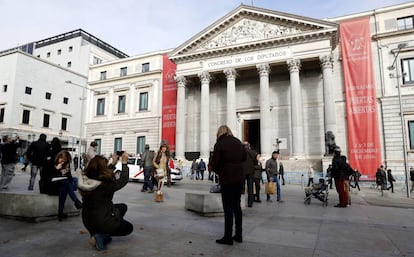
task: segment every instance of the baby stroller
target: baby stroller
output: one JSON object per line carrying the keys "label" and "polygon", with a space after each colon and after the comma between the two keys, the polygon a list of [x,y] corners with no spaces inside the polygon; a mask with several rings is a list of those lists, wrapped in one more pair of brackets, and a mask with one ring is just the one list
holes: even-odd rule
{"label": "baby stroller", "polygon": [[311,187],[309,187],[305,188],[305,193],[304,204],[310,204],[312,198],[315,198],[322,202],[324,207],[328,205],[328,185],[325,179],[321,178],[319,180],[319,184],[315,184]]}

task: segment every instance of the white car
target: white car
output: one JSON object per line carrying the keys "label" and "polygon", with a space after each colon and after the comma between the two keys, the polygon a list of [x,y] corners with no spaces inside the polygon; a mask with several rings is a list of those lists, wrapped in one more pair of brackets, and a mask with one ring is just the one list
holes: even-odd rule
{"label": "white car", "polygon": [[[144,174],[143,169],[141,166],[141,161],[140,157],[129,157],[127,163],[127,164],[129,168],[129,179],[130,181],[143,182],[144,180]],[[173,183],[182,180],[183,178],[182,172],[176,169],[172,168],[171,169],[171,180]],[[121,162],[119,161],[116,166],[117,171],[122,169],[122,167]],[[165,178],[165,182],[167,182],[167,178]]]}
{"label": "white car", "polygon": [[[127,163],[127,164],[129,168],[129,180],[132,181],[139,181],[143,182],[144,180],[144,175],[143,168],[141,168],[141,159],[138,157],[129,157]],[[117,162],[116,167],[117,170],[121,170],[122,168],[121,160]]]}

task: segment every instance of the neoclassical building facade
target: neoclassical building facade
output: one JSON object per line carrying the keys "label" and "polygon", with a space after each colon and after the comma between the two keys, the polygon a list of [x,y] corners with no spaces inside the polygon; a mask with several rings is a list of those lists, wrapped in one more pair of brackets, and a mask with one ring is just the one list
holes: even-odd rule
{"label": "neoclassical building facade", "polygon": [[200,158],[208,158],[216,139],[217,128],[223,124],[227,124],[238,138],[249,143],[265,157],[269,157],[274,149],[279,148],[282,156],[291,159],[320,159],[325,153],[324,134],[332,130],[338,143],[345,145],[344,116],[344,101],[342,92],[341,65],[338,59],[338,27],[337,23],[241,5],[233,11],[175,49],[170,55],[170,59],[177,64],[176,78],[177,84],[177,110],[176,157],[183,157],[189,152],[200,152]]}

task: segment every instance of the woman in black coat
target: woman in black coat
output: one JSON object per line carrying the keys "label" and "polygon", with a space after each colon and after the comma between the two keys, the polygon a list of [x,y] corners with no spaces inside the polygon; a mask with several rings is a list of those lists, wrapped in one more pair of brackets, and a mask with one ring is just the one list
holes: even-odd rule
{"label": "woman in black coat", "polygon": [[[83,200],[82,218],[84,226],[88,229],[91,236],[90,241],[98,250],[102,250],[106,249],[106,244],[112,240],[111,236],[124,236],[130,234],[133,230],[133,225],[123,218],[127,210],[127,205],[122,203],[120,204],[114,204],[112,201],[115,191],[119,190],[127,184],[129,177],[129,169],[127,165],[128,155],[125,151],[122,155],[122,171],[114,173],[108,166],[108,160],[102,156],[98,155],[91,159],[87,167],[84,171],[84,174],[79,176],[79,187]],[[113,165],[117,162],[118,158],[116,155],[113,155]]]}
{"label": "woman in black coat", "polygon": [[[242,212],[240,202],[244,179],[244,173],[242,168],[242,164],[246,158],[246,152],[240,140],[233,136],[229,127],[224,125],[219,127],[217,134],[217,140],[214,148],[214,152],[211,161],[212,169],[218,174],[221,187],[221,193],[225,220],[224,225],[224,237],[215,241],[217,243],[222,244],[233,245],[233,240],[242,243]],[[233,225],[233,215],[235,222],[235,236],[232,237]]]}

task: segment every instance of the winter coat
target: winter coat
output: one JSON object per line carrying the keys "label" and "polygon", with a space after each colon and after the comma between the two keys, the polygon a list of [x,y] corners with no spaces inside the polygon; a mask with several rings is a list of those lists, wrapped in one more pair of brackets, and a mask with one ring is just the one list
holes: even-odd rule
{"label": "winter coat", "polygon": [[257,165],[257,153],[251,149],[247,148],[245,148],[246,154],[246,159],[243,163],[243,168],[245,176],[246,175],[253,175],[254,173],[254,167],[256,163]]}
{"label": "winter coat", "polygon": [[129,169],[127,164],[122,164],[122,170],[118,179],[112,182],[104,182],[97,180],[88,178],[86,175],[78,174],[78,187],[83,198],[82,218],[84,226],[92,233],[113,234],[118,228],[122,219],[118,209],[114,207],[112,200],[115,192],[123,187],[128,183],[129,175]]}
{"label": "winter coat", "polygon": [[43,166],[47,163],[46,162],[50,149],[50,145],[44,140],[40,140],[39,138],[39,140],[32,143],[29,147],[26,153],[28,160],[34,165],[39,166]]}
{"label": "winter coat", "polygon": [[246,157],[246,152],[240,140],[233,136],[227,135],[223,135],[217,139],[217,141],[214,147],[214,152],[212,158],[212,167],[215,172],[219,175],[220,184],[242,184],[244,180],[244,174],[242,166],[243,161],[245,161]]}

